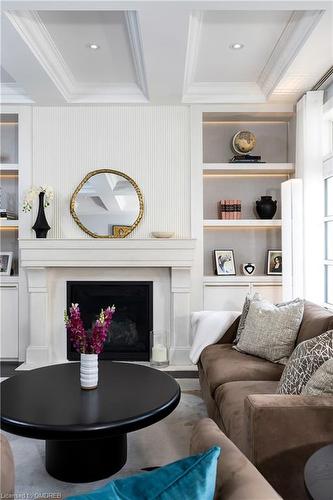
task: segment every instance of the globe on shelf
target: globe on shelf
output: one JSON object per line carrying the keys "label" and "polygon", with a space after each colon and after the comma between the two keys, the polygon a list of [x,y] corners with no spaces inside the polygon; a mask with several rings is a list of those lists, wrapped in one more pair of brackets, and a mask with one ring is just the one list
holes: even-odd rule
{"label": "globe on shelf", "polygon": [[239,155],[246,155],[251,152],[254,148],[256,144],[256,138],[254,134],[252,132],[248,131],[240,131],[235,134],[232,140],[232,147],[235,153]]}

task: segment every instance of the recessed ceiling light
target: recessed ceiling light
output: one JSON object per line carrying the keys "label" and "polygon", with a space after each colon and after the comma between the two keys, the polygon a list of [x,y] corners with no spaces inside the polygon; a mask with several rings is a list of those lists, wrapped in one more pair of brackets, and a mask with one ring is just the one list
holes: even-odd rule
{"label": "recessed ceiling light", "polygon": [[240,43],[234,43],[230,45],[230,48],[234,50],[239,50],[243,48],[244,46],[244,44]]}
{"label": "recessed ceiling light", "polygon": [[99,49],[100,47],[98,44],[94,43],[89,43],[88,46],[90,49],[95,50]]}

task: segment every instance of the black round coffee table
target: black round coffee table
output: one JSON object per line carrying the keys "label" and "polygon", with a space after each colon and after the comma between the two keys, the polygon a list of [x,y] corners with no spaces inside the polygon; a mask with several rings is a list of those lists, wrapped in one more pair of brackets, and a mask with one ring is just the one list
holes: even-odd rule
{"label": "black round coffee table", "polygon": [[57,479],[69,482],[91,482],[108,477],[122,468],[127,458],[127,433],[146,427],[164,418],[174,410],[180,401],[180,388],[176,381],[167,374],[151,368],[140,365],[105,361],[99,363],[99,381],[97,389],[88,391],[81,390],[79,376],[79,363],[69,363],[50,366],[20,373],[1,383],[1,422],[3,430],[26,437],[46,440],[46,470]]}

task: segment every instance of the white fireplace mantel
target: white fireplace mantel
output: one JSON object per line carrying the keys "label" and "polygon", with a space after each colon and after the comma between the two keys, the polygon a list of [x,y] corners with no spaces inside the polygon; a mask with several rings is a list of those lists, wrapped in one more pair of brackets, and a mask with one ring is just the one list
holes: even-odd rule
{"label": "white fireplace mantel", "polygon": [[189,364],[188,356],[190,347],[191,277],[195,246],[195,240],[189,239],[116,239],[19,239],[21,265],[25,270],[27,275],[29,298],[29,314],[30,318],[29,329],[29,343],[26,354],[26,362],[22,367],[27,369],[51,363],[67,361],[63,356],[54,356],[51,346],[53,341],[54,329],[50,322],[49,308],[53,301],[48,278],[48,272],[52,269],[54,273],[64,268],[73,269],[81,268],[83,273],[87,270],[121,268],[170,268],[170,288],[171,346],[170,351],[171,363],[175,365]]}
{"label": "white fireplace mantel", "polygon": [[188,239],[69,239],[20,239],[20,254],[22,267],[138,267],[191,267],[193,262],[193,256],[196,240]]}

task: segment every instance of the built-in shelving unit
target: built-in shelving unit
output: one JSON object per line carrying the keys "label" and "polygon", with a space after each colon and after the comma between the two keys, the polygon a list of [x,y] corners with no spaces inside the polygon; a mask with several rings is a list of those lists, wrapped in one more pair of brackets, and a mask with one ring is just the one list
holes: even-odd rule
{"label": "built-in shelving unit", "polygon": [[[295,148],[295,117],[292,107],[251,105],[243,107],[239,105],[218,106],[206,105],[192,115],[196,117],[193,136],[195,142],[199,140],[200,147],[194,146],[193,151],[201,161],[202,211],[202,230],[197,229],[199,237],[202,241],[202,263],[203,309],[233,309],[240,308],[247,290],[252,286],[271,300],[278,301],[282,299],[282,276],[267,275],[267,262],[268,250],[282,250],[282,231],[283,227],[281,185],[294,176]],[[256,137],[256,144],[250,155],[261,155],[262,162],[239,163],[230,161],[235,153],[232,149],[232,137],[241,130],[250,130]],[[233,250],[236,275],[224,276],[216,276],[214,250]],[[262,196],[270,196],[277,201],[277,211],[272,220],[260,219],[256,211],[256,202]],[[241,200],[242,210],[237,219],[221,219],[221,200]],[[251,262],[256,265],[255,275],[244,276],[242,272],[242,264]]]}
{"label": "built-in shelving unit", "polygon": [[[30,145],[31,137],[30,122],[31,112],[30,108],[23,106],[3,106],[0,116],[0,183],[1,187],[0,198],[1,215],[0,225],[1,250],[3,259],[0,277],[1,309],[0,313],[1,325],[0,345],[1,359],[10,360],[24,359],[25,344],[27,340],[24,336],[28,319],[26,315],[27,295],[25,276],[21,271],[19,259],[19,236],[22,236],[22,225],[30,225],[28,220],[22,221],[19,208],[22,191],[30,180],[31,171]],[[6,254],[12,254],[12,263],[9,275],[7,272],[7,258]]]}
{"label": "built-in shelving unit", "polygon": [[18,232],[19,222],[18,218],[19,192],[19,149],[18,145],[19,127],[18,113],[2,113],[0,116],[0,137],[1,141],[0,164],[0,177],[1,185],[0,200],[0,210],[5,210],[4,217],[0,217],[1,245],[1,252],[13,252],[13,257],[11,275],[19,275],[18,252]]}

